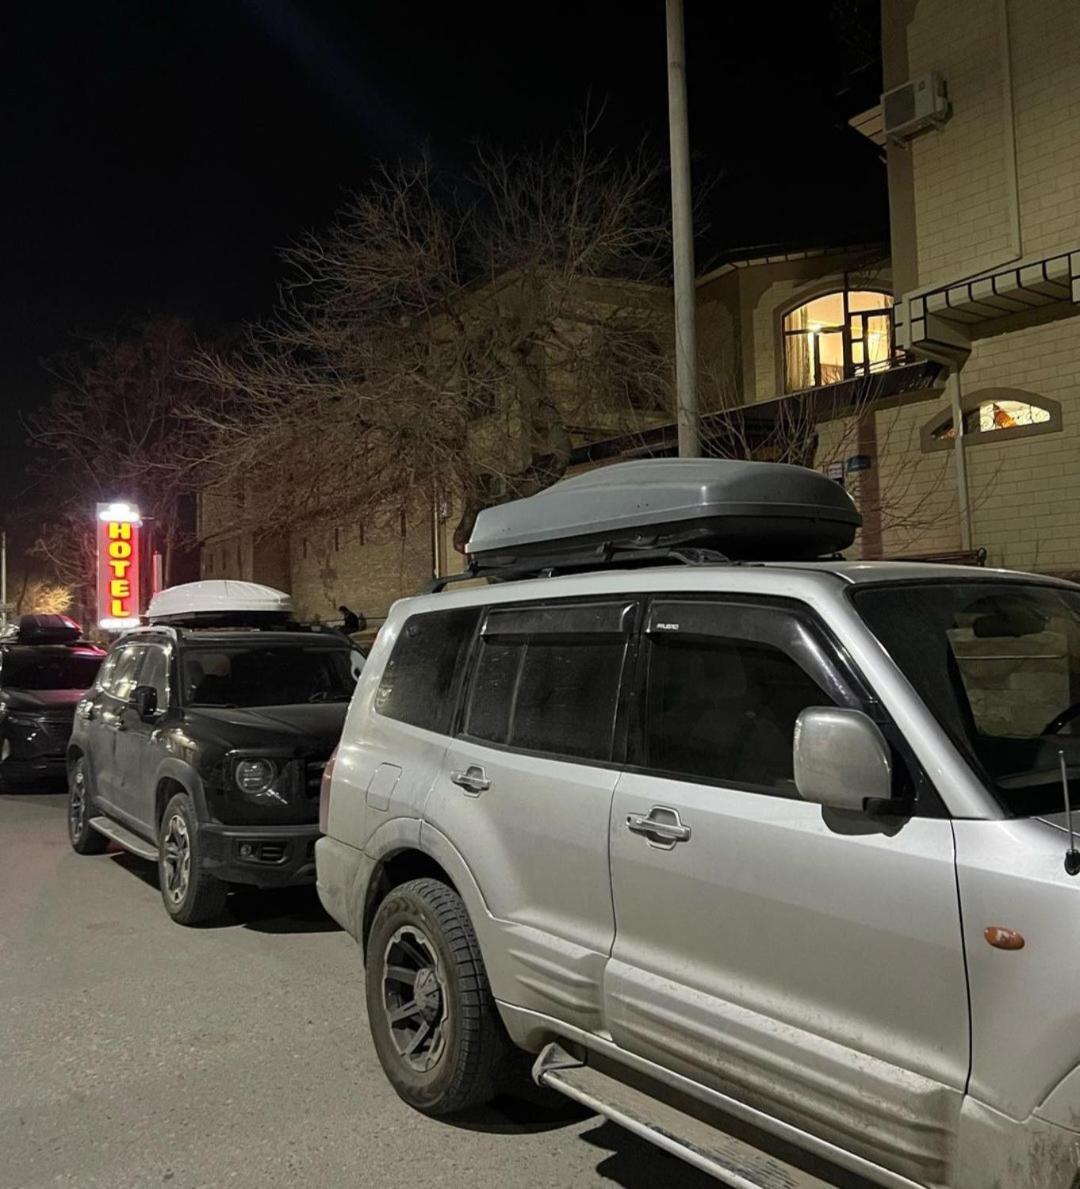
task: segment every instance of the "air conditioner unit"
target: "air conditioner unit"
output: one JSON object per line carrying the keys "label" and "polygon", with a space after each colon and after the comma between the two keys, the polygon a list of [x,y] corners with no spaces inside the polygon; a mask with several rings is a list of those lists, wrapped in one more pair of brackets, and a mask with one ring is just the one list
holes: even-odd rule
{"label": "air conditioner unit", "polygon": [[930,128],[940,128],[947,120],[951,113],[945,80],[935,73],[929,73],[911,80],[884,93],[882,97],[882,107],[884,131],[890,143],[903,144],[921,132]]}

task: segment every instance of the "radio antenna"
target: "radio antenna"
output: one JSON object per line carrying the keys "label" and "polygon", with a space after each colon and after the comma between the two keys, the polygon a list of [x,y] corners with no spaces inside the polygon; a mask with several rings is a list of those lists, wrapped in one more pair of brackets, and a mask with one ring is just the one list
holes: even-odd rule
{"label": "radio antenna", "polygon": [[1072,809],[1064,749],[1059,749],[1059,760],[1069,838],[1069,846],[1065,858],[1065,870],[1071,877],[1080,873],[1080,855],[1075,846]]}

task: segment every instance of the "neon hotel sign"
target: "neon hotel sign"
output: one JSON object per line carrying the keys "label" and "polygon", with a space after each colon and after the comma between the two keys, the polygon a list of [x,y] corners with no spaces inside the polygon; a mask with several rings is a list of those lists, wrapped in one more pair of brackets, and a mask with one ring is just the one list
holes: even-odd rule
{"label": "neon hotel sign", "polygon": [[140,601],[140,541],[141,521],[138,509],[126,504],[97,504],[97,598],[98,624],[102,629],[116,631],[139,625]]}

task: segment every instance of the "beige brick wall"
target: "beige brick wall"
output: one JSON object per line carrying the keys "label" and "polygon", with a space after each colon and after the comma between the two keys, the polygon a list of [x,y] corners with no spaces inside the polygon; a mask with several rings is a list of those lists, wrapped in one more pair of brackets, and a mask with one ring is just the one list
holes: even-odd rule
{"label": "beige brick wall", "polygon": [[982,388],[1002,386],[1022,388],[1061,403],[1063,429],[1059,432],[997,442],[991,437],[966,449],[972,502],[974,543],[989,549],[989,564],[1044,571],[1080,570],[1080,320],[1068,319],[978,342],[961,375],[965,398]]}
{"label": "beige brick wall", "polygon": [[[920,429],[942,406],[937,399],[920,401],[874,413],[877,448],[873,472],[855,472],[845,476],[846,488],[862,511],[864,490],[876,484],[881,523],[881,548],[879,556],[891,557],[959,550],[960,546],[958,506],[952,457],[948,452],[922,453]],[[842,462],[861,452],[855,419],[846,417],[820,424],[815,466],[825,471],[829,463]],[[856,558],[864,556],[861,532],[847,555]]]}
{"label": "beige brick wall", "polygon": [[[910,77],[936,70],[947,80],[953,115],[943,129],[919,136],[909,147],[914,169],[919,286],[928,286],[958,280],[1018,258],[1035,256],[1080,243],[1080,138],[1075,134],[1080,111],[1080,5],[1074,0],[921,0],[907,32]],[[1019,239],[1012,194],[1015,175],[1019,214]],[[1008,131],[1014,128],[1015,150]],[[1011,74],[1012,102],[1007,83]]]}
{"label": "beige brick wall", "polygon": [[1080,69],[1080,4],[1075,0],[1010,0],[1010,26],[1023,255],[1027,256],[1048,253],[1060,247],[1080,245]]}
{"label": "beige brick wall", "polygon": [[403,536],[400,515],[393,514],[365,522],[362,538],[358,524],[309,526],[297,529],[290,541],[291,591],[297,609],[304,618],[330,620],[338,618],[338,606],[343,603],[373,619],[384,617],[391,604],[398,598],[419,592],[432,576],[432,534],[429,519],[418,514],[406,522]]}
{"label": "beige brick wall", "polygon": [[955,465],[950,451],[923,452],[921,445],[921,428],[946,405],[940,397],[882,410],[875,415],[878,447],[878,472],[882,518],[882,554],[887,557],[953,551],[961,548],[961,541]]}

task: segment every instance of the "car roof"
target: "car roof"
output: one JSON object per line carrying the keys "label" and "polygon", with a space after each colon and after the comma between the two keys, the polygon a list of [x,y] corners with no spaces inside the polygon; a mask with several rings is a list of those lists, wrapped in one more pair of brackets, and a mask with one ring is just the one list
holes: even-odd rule
{"label": "car roof", "polygon": [[966,582],[1011,581],[1057,585],[1069,589],[1080,589],[1073,583],[1047,576],[991,568],[924,562],[868,562],[831,560],[807,562],[711,563],[602,570],[550,577],[530,578],[462,588],[447,587],[443,592],[404,599],[400,603],[408,612],[457,606],[486,605],[560,597],[687,592],[749,594],[808,599],[833,598],[847,587],[922,582]]}

